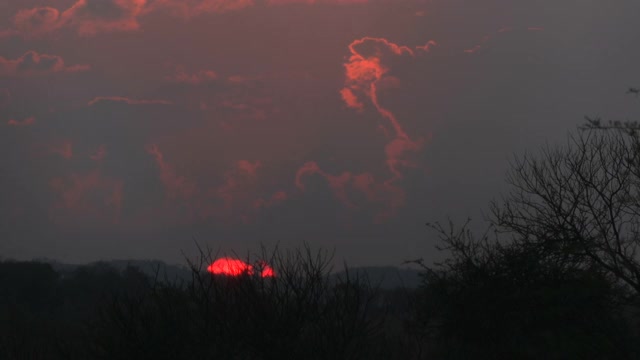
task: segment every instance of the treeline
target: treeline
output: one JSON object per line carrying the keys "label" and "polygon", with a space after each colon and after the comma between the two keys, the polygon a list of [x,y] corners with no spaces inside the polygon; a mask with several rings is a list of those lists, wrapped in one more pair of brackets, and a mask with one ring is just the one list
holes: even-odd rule
{"label": "treeline", "polygon": [[69,272],[59,273],[46,263],[5,261],[0,263],[0,359],[310,359],[341,359],[410,358],[414,345],[406,335],[403,321],[407,318],[409,289],[379,290],[359,273],[344,272],[339,276],[331,276],[331,258],[327,252],[306,249],[271,254],[269,262],[276,270],[277,277],[259,277],[260,272],[238,276],[214,276],[205,271],[212,258],[204,253],[200,260],[191,264],[192,278],[187,281],[146,275],[137,268],[128,266],[122,272],[104,263],[82,266]]}
{"label": "treeline", "polygon": [[326,252],[297,251],[272,254],[270,261],[278,276],[265,278],[248,274],[236,277],[214,276],[206,272],[207,256],[192,266],[192,278],[187,282],[150,276],[133,267],[118,270],[104,263],[78,267],[71,272],[57,273],[48,263],[0,261],[0,359],[466,359],[613,359],[638,358],[637,317],[626,293],[596,269],[567,269],[538,256],[512,247],[499,248],[475,247],[465,231],[444,238],[451,246],[453,256],[441,268],[425,268],[422,287],[415,289],[381,290],[359,273],[346,272],[338,278],[329,275],[331,259]]}

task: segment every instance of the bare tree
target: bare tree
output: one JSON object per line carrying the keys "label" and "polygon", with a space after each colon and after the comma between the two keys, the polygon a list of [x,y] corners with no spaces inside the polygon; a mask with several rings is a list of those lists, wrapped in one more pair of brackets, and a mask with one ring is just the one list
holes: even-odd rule
{"label": "bare tree", "polygon": [[599,266],[619,282],[628,286],[636,292],[640,292],[640,265],[637,254],[640,243],[640,155],[638,140],[632,127],[613,122],[608,132],[597,122],[592,120],[583,131],[571,136],[565,146],[557,148],[545,147],[539,155],[528,154],[514,162],[506,178],[512,189],[503,199],[492,204],[492,221],[498,230],[513,235],[515,241],[532,246],[548,256],[575,266],[588,267],[594,265]]}
{"label": "bare tree", "polygon": [[[102,331],[97,334],[98,345],[95,352],[102,358],[129,358],[133,354],[143,354],[157,358],[183,358],[270,359],[294,358],[317,359],[367,359],[381,329],[381,320],[372,316],[377,293],[364,278],[347,273],[339,279],[331,274],[332,253],[325,251],[314,251],[305,245],[302,249],[262,251],[256,262],[247,257],[247,263],[255,264],[253,271],[229,276],[208,273],[205,269],[218,256],[207,249],[200,249],[199,258],[190,262],[192,280],[182,284],[152,281],[146,291],[132,296],[118,297],[106,308],[97,326]],[[268,265],[274,269],[275,276],[263,277],[261,268]]]}

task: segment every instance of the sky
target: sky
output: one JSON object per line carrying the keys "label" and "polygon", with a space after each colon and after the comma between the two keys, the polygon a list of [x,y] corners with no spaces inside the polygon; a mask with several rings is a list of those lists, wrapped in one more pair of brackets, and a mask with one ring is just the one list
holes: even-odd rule
{"label": "sky", "polygon": [[396,265],[411,258],[437,259],[434,235],[424,223],[470,217],[481,223],[489,202],[509,190],[503,179],[511,158],[544,145],[559,143],[589,115],[615,119],[640,118],[640,103],[625,90],[640,85],[640,2],[633,0],[541,0],[537,1],[465,0],[0,0],[0,258],[30,259],[44,257],[74,263],[108,259],[153,258],[175,263],[195,253],[195,243],[225,252],[258,251],[260,246],[290,248],[307,245],[336,251],[336,259],[355,265]]}

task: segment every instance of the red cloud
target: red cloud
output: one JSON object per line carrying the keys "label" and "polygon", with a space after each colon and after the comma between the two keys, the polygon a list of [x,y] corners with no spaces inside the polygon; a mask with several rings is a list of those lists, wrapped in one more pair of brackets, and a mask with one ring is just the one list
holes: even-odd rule
{"label": "red cloud", "polygon": [[[464,50],[465,53],[473,54],[481,50],[485,45],[491,38],[490,36],[484,36],[480,43],[471,48]],[[499,33],[501,32],[500,30]]]}
{"label": "red cloud", "polygon": [[[78,0],[66,10],[61,11],[55,8],[45,6],[20,10],[14,17],[14,24],[15,28],[0,32],[0,38],[21,34],[25,36],[40,36],[64,28],[73,28],[80,36],[92,36],[100,33],[122,31],[134,31],[140,28],[139,18],[151,12],[162,10],[179,17],[188,18],[204,14],[236,11],[255,6],[257,1],[251,0]],[[257,2],[273,6],[299,3],[310,4],[329,4],[342,5],[367,3],[369,0],[269,0]]]}
{"label": "red cloud", "polygon": [[376,222],[381,222],[395,215],[400,208],[405,205],[406,197],[404,190],[388,181],[382,183],[376,182],[372,175],[368,173],[362,173],[364,174],[355,175],[353,179],[353,186],[364,194],[371,203],[381,203],[387,206],[385,210],[377,214],[376,218]]}
{"label": "red cloud", "polygon": [[62,26],[67,26],[76,29],[77,33],[83,36],[87,36],[94,35],[101,32],[126,31],[130,31],[139,29],[138,17],[143,13],[147,0],[78,0],[75,4],[61,14],[59,20]]}
{"label": "red cloud", "polygon": [[351,89],[347,88],[343,88],[340,92],[342,98],[348,107],[356,109],[361,112],[364,108],[364,104],[358,100],[357,96],[354,93]]}
{"label": "red cloud", "polygon": [[223,200],[224,211],[228,212],[238,207],[242,208],[246,208],[248,204],[252,204],[252,195],[246,190],[253,187],[257,173],[257,170],[261,165],[260,161],[252,162],[245,160],[236,161],[235,167],[225,173],[225,182],[211,193],[214,194]]}
{"label": "red cloud", "polygon": [[147,11],[162,10],[167,10],[174,15],[187,18],[209,13],[221,13],[240,10],[254,6],[258,3],[265,3],[269,6],[278,6],[292,4],[329,4],[338,5],[361,4],[368,3],[368,0],[269,0],[265,1],[243,0],[156,0],[149,3],[147,7]]}
{"label": "red cloud", "polygon": [[232,168],[226,171],[223,176],[223,182],[219,185],[206,188],[199,186],[188,178],[177,174],[157,145],[152,144],[147,146],[147,152],[154,157],[160,173],[160,179],[165,189],[167,202],[165,210],[171,212],[171,217],[181,222],[187,223],[206,218],[215,218],[233,221],[241,220],[246,221],[252,217],[255,211],[279,204],[288,198],[287,194],[280,190],[267,199],[258,196],[257,172],[263,165],[258,161],[239,160],[235,162]]}
{"label": "red cloud", "polygon": [[277,192],[273,194],[270,198],[266,200],[262,198],[260,198],[254,202],[254,208],[257,209],[272,207],[285,201],[288,199],[288,195],[283,191],[277,191]]}
{"label": "red cloud", "polygon": [[344,172],[338,176],[334,176],[322,171],[316,162],[311,161],[306,163],[301,167],[298,170],[295,176],[295,183],[298,188],[305,191],[305,186],[302,180],[303,177],[315,174],[320,175],[325,178],[337,199],[346,206],[353,209],[355,206],[349,199],[346,187],[351,179],[351,174],[348,172]]}
{"label": "red cloud", "polygon": [[6,123],[10,126],[20,127],[33,125],[35,122],[35,117],[30,117],[26,118],[21,121],[11,119]]}
{"label": "red cloud", "polygon": [[254,0],[157,0],[149,4],[148,10],[151,11],[159,9],[162,10],[167,10],[174,15],[187,18],[209,13],[221,13],[240,10],[254,5]]}
{"label": "red cloud", "polygon": [[270,5],[278,5],[297,4],[301,3],[302,4],[307,4],[311,5],[316,4],[330,4],[339,5],[360,4],[364,4],[369,2],[369,0],[269,0],[266,2]]}
{"label": "red cloud", "polygon": [[430,40],[424,45],[420,46],[416,46],[416,49],[419,50],[426,52],[430,52],[431,51],[433,47],[438,46],[438,44],[436,41],[432,40]]}
{"label": "red cloud", "polygon": [[[114,222],[118,222],[123,200],[123,181],[104,177],[98,169],[84,174],[73,174],[66,178],[55,178],[51,180],[50,184],[52,188],[60,197],[54,206],[56,212],[63,210],[70,211],[79,216],[105,217],[113,219]],[[96,204],[96,198],[101,199]]]}
{"label": "red cloud", "polygon": [[[392,181],[403,178],[399,167],[409,165],[408,161],[403,159],[405,153],[419,150],[422,144],[411,140],[393,113],[379,104],[378,92],[381,87],[390,84],[399,87],[399,80],[385,75],[390,71],[384,64],[385,59],[400,56],[414,56],[414,51],[406,46],[401,46],[382,38],[365,37],[354,41],[348,46],[351,54],[348,62],[344,64],[346,77],[345,86],[341,91],[342,98],[348,106],[362,111],[364,105],[359,99],[357,94],[361,94],[368,99],[381,116],[387,119],[394,133],[394,139],[385,147],[386,162],[393,175]],[[425,49],[429,49],[436,42],[428,42]]]}
{"label": "red cloud", "polygon": [[49,149],[51,153],[54,153],[59,155],[65,159],[71,159],[73,156],[73,147],[71,142],[69,141],[63,141],[61,144],[52,146]]}
{"label": "red cloud", "polygon": [[19,58],[14,60],[6,59],[0,56],[0,76],[28,76],[41,75],[60,72],[76,72],[89,70],[89,65],[82,65],[66,66],[63,59],[59,56],[54,55],[40,54],[34,51],[29,51]]}
{"label": "red cloud", "polygon": [[151,105],[156,104],[165,105],[169,105],[174,104],[170,101],[164,100],[150,100],[144,99],[140,100],[117,96],[113,96],[109,97],[99,96],[88,102],[88,106],[92,106],[98,103],[103,102],[122,102],[131,105]]}
{"label": "red cloud", "polygon": [[348,48],[351,54],[348,61],[344,64],[345,72],[345,85],[340,91],[341,97],[348,107],[361,111],[365,108],[365,99],[388,122],[388,126],[381,126],[384,135],[391,138],[384,148],[386,165],[392,176],[382,182],[376,181],[370,173],[353,174],[345,171],[337,177],[321,170],[315,162],[308,162],[299,169],[296,175],[296,186],[303,191],[302,177],[312,174],[318,174],[324,177],[333,191],[336,198],[349,207],[355,207],[348,193],[348,188],[363,193],[369,202],[383,204],[387,208],[377,215],[377,222],[394,215],[405,202],[405,191],[394,184],[403,177],[402,168],[417,166],[407,159],[407,154],[418,151],[423,145],[423,141],[412,140],[400,123],[393,112],[382,106],[379,97],[380,90],[400,87],[400,79],[389,75],[390,65],[402,58],[409,59],[413,58],[417,51],[429,52],[438,44],[434,41],[429,41],[424,45],[411,48],[393,43],[383,38],[366,37],[352,41]]}
{"label": "red cloud", "polygon": [[194,73],[187,73],[183,67],[176,67],[176,73],[165,77],[165,80],[172,82],[189,84],[196,85],[207,82],[210,82],[218,79],[218,76],[216,72],[209,70],[202,70],[198,72]]}
{"label": "red cloud", "polygon": [[107,153],[105,145],[100,145],[95,153],[89,156],[91,160],[98,161],[102,160],[107,157]]}
{"label": "red cloud", "polygon": [[20,32],[16,30],[12,29],[6,29],[4,30],[0,30],[0,40],[6,39],[9,38],[20,35]]}
{"label": "red cloud", "polygon": [[392,184],[392,181],[377,182],[370,173],[353,174],[350,172],[344,172],[337,176],[332,175],[327,173],[320,168],[316,162],[310,161],[301,166],[296,173],[295,180],[296,187],[302,190],[306,189],[303,179],[308,176],[315,175],[321,175],[327,182],[337,200],[347,207],[353,209],[358,207],[353,201],[354,194],[350,191],[356,191],[364,194],[367,199],[370,203],[376,203],[384,205],[385,209],[377,214],[376,221],[381,221],[394,215],[398,209],[404,205],[405,201],[405,194],[404,190]]}
{"label": "red cloud", "polygon": [[78,0],[71,6],[63,11],[50,7],[39,7],[21,10],[13,17],[15,30],[10,30],[26,36],[39,36],[56,31],[62,28],[73,28],[80,36],[90,36],[101,32],[130,31],[139,29],[138,18],[144,13],[148,0]]}
{"label": "red cloud", "polygon": [[39,36],[55,30],[60,27],[60,11],[51,7],[38,7],[36,8],[20,10],[14,17],[14,24],[17,31],[26,36]]}
{"label": "red cloud", "polygon": [[157,165],[160,171],[160,178],[167,192],[167,197],[172,200],[180,199],[185,200],[193,198],[197,191],[196,185],[184,177],[177,175],[170,164],[166,162],[163,154],[156,144],[150,144],[146,149],[148,153],[154,156]]}
{"label": "red cloud", "polygon": [[255,177],[258,168],[261,167],[261,163],[258,161],[252,163],[252,162],[245,160],[239,160],[236,165],[238,170],[240,170],[244,172],[250,176]]}

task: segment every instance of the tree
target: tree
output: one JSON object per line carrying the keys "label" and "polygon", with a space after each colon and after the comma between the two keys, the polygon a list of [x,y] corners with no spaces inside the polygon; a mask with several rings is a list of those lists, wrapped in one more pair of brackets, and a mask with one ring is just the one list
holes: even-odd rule
{"label": "tree", "polygon": [[103,308],[102,316],[94,323],[94,346],[93,358],[131,358],[144,356],[156,359],[171,358],[278,359],[288,358],[303,359],[371,359],[381,338],[383,317],[374,317],[378,293],[365,278],[347,272],[340,278],[331,277],[331,254],[325,251],[313,251],[306,247],[299,250],[264,252],[260,258],[273,267],[276,277],[261,277],[262,269],[233,276],[211,274],[204,270],[216,258],[210,251],[201,249],[200,259],[190,262],[192,280],[184,284],[153,282],[145,291],[116,297],[109,306]]}
{"label": "tree", "polygon": [[492,203],[493,223],[499,231],[512,235],[516,241],[538,249],[542,253],[582,267],[597,266],[636,293],[640,293],[640,265],[637,254],[640,243],[640,154],[637,137],[631,132],[617,130],[611,131],[595,128],[590,128],[570,137],[567,145],[556,149],[545,147],[539,156],[526,155],[515,161],[506,178],[512,189],[501,201]]}
{"label": "tree", "polygon": [[451,224],[447,227],[437,223],[430,226],[440,235],[441,249],[450,252],[449,258],[433,267],[425,267],[424,280],[416,304],[414,320],[427,338],[428,358],[445,359],[490,359],[501,358],[524,359],[552,359],[583,358],[612,359],[633,358],[634,353],[632,337],[628,323],[617,307],[618,290],[598,267],[574,267],[553,257],[540,254],[536,248],[518,242],[500,241],[489,232],[478,238],[464,226],[458,230]]}
{"label": "tree", "polygon": [[477,238],[465,225],[460,228],[435,223],[430,226],[440,235],[441,249],[449,252],[449,259],[432,267],[426,266],[415,319],[422,331],[431,336],[431,348],[437,358],[457,359],[461,358],[637,358],[637,318],[640,290],[640,261],[638,257],[640,241],[640,127],[638,123],[613,121],[605,124],[601,120],[587,118],[587,123],[561,147],[544,147],[540,153],[525,155],[513,161],[506,179],[511,188],[502,199],[491,203],[488,233]]}

